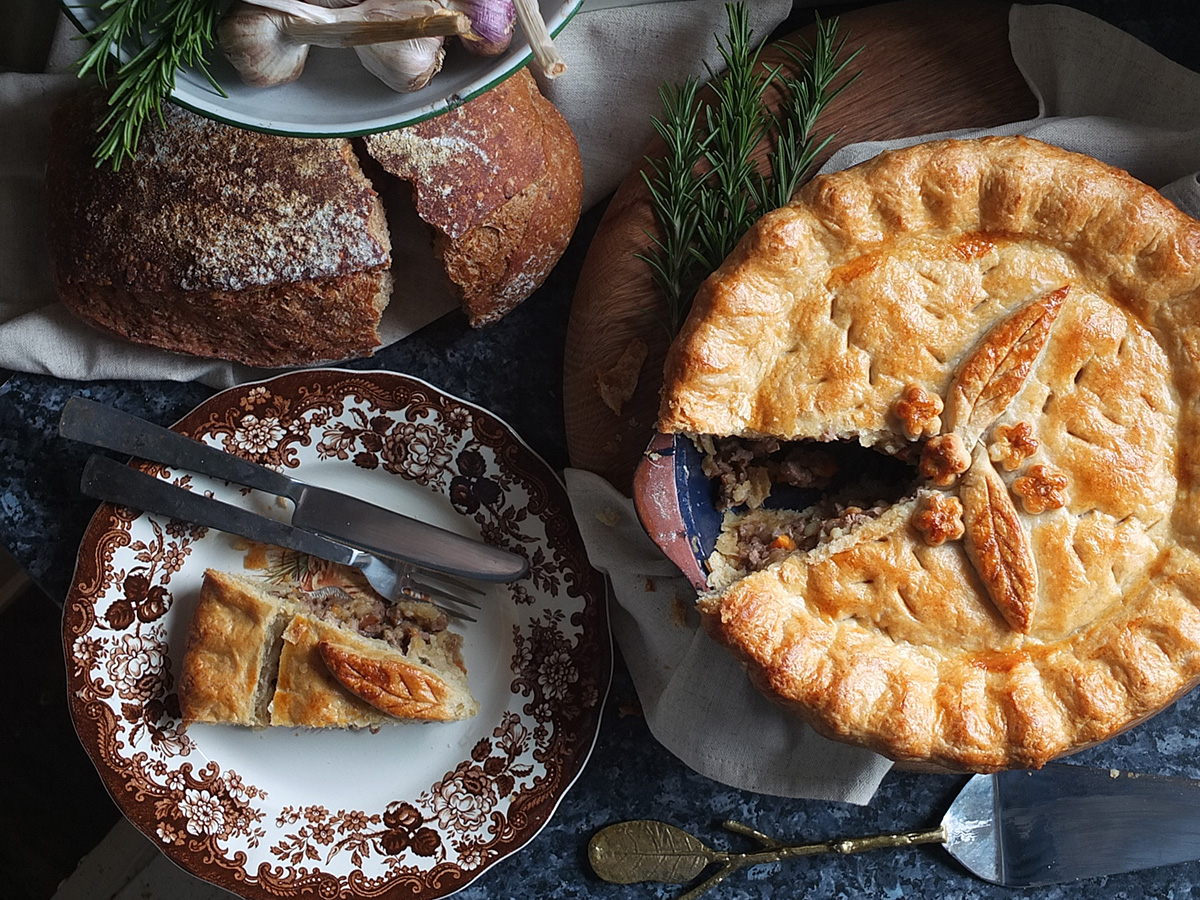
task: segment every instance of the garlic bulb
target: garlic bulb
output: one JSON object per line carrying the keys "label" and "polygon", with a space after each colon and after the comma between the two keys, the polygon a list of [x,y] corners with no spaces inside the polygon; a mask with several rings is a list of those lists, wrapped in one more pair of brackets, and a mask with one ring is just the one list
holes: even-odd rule
{"label": "garlic bulb", "polygon": [[[444,39],[440,37],[423,37],[417,39],[365,45],[354,48],[360,61],[365,68],[391,88],[399,92],[411,92],[423,88],[441,68],[444,56]],[[366,0],[351,8],[365,20],[380,21],[446,12],[436,0]]]}
{"label": "garlic bulb", "polygon": [[400,41],[354,47],[361,63],[370,72],[394,90],[400,92],[411,92],[423,88],[441,68],[444,56],[444,39],[440,37],[428,37],[414,40]]}
{"label": "garlic bulb", "polygon": [[295,80],[302,72],[308,55],[309,44],[295,42],[285,31],[285,14],[238,2],[219,23],[217,33],[218,45],[245,83],[255,87],[265,87],[288,83]]}
{"label": "garlic bulb", "polygon": [[412,91],[424,86],[441,67],[443,36],[467,34],[471,23],[464,13],[444,9],[434,0],[370,0],[350,6],[326,6],[294,0],[249,0],[236,6],[221,24],[226,38],[221,47],[246,83],[257,86],[280,84],[296,79],[303,68],[309,45],[332,47],[355,47],[365,67],[396,91]]}
{"label": "garlic bulb", "polygon": [[513,0],[442,0],[448,9],[460,11],[467,16],[471,24],[470,32],[459,37],[463,46],[473,54],[481,56],[495,56],[505,51],[511,44],[516,18]]}

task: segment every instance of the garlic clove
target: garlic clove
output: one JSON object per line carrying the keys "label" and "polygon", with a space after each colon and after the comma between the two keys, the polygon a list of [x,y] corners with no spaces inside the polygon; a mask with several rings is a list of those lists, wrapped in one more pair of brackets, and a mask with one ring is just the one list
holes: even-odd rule
{"label": "garlic clove", "polygon": [[482,56],[495,56],[505,51],[511,45],[516,19],[515,7],[512,0],[446,0],[447,8],[465,13],[471,23],[471,32],[461,37],[462,45],[472,54]]}
{"label": "garlic clove", "polygon": [[295,41],[285,31],[285,22],[289,17],[285,14],[239,2],[222,19],[217,28],[217,45],[235,69],[243,82],[254,87],[269,87],[288,83],[297,79],[304,69],[309,49],[307,44]]}
{"label": "garlic clove", "polygon": [[354,48],[363,66],[392,89],[399,92],[413,92],[425,87],[441,68],[444,56],[444,39],[440,37],[427,37],[413,40],[358,46]]}

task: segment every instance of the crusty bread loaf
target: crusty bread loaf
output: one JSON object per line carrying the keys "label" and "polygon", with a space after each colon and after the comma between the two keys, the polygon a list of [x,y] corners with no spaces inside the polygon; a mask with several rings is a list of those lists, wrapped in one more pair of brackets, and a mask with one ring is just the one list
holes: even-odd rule
{"label": "crusty bread loaf", "polygon": [[[256,133],[213,121],[171,105],[145,127],[134,159],[97,167],[93,155],[104,100],[89,92],[70,99],[54,115],[47,171],[49,246],[58,295],[81,319],[122,338],[167,350],[264,367],[307,365],[370,355],[380,344],[378,325],[392,292],[392,246],[384,204],[415,206],[422,245],[432,265],[440,265],[473,327],[498,321],[539,287],[565,250],[581,213],[582,169],[578,148],[568,123],[540,93],[532,77],[523,71],[464,105],[431,120],[366,139],[365,146],[339,139],[300,139]],[[383,179],[383,201],[359,162]]]}
{"label": "crusty bread loaf", "polygon": [[396,623],[382,638],[361,633],[357,628],[365,621],[377,622],[379,601],[347,595],[334,598],[306,595],[292,586],[271,584],[220,571],[207,570],[189,627],[179,690],[183,721],[262,726],[337,728],[372,727],[406,720],[449,721],[473,716],[479,707],[470,692],[461,655],[461,637],[445,629],[445,618],[427,603],[404,602],[394,606]]}
{"label": "crusty bread loaf", "polygon": [[367,136],[366,151],[392,176],[409,184],[418,215],[435,231],[434,247],[473,327],[481,327],[499,320],[541,285],[566,248],[579,219],[582,199],[582,166],[578,147],[569,125],[554,106],[542,96],[531,74],[522,70],[493,89],[448,113],[403,129]]}
{"label": "crusty bread loaf", "polygon": [[309,140],[265,135],[218,123],[172,105],[164,106],[164,125],[152,118],[144,129],[135,157],[122,162],[118,170],[95,164],[96,123],[103,102],[88,91],[68,100],[54,115],[47,171],[49,243],[57,289],[64,303],[87,322],[129,340],[169,350],[267,367],[308,364],[369,355],[380,344],[376,328],[391,295],[390,242],[382,203],[361,168],[348,139]]}

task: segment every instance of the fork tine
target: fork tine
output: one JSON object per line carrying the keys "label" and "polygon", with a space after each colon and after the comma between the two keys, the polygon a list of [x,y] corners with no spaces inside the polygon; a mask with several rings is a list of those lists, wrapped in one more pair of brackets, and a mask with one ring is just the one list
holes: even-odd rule
{"label": "fork tine", "polygon": [[472,623],[477,623],[477,619],[461,611],[439,604],[434,604],[436,608],[452,618],[460,619]]}
{"label": "fork tine", "polygon": [[476,603],[416,579],[409,575],[404,580],[402,590],[411,591],[431,597],[437,597],[461,604],[474,609],[481,609],[480,605]]}
{"label": "fork tine", "polygon": [[462,579],[434,570],[418,567],[414,565],[405,563],[402,567],[410,577],[415,572],[420,572],[423,577],[432,577],[456,589],[479,595],[485,595],[484,591]]}
{"label": "fork tine", "polygon": [[[442,612],[449,616],[471,622],[477,622],[475,618],[462,611],[434,601],[431,596],[409,585],[402,585],[399,589],[399,593],[412,599],[429,603]],[[446,598],[457,603],[466,603],[460,599],[448,594],[440,594]],[[476,609],[480,608],[472,604],[467,604]]]}

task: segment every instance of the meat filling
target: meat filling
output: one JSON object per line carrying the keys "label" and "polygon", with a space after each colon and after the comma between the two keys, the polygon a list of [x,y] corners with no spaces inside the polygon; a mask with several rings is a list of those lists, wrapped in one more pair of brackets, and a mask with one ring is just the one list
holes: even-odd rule
{"label": "meat filling", "polygon": [[782,516],[736,516],[730,527],[735,538],[733,563],[739,569],[746,572],[755,571],[779,561],[791,553],[809,551],[831,538],[838,537],[856,527],[879,516],[891,506],[890,502],[879,501],[868,506],[848,505],[829,500],[820,507]]}
{"label": "meat filling", "polygon": [[309,592],[298,592],[298,599],[305,609],[322,619],[355,629],[364,636],[385,641],[402,652],[407,652],[415,636],[428,643],[432,635],[442,632],[448,627],[447,617],[430,604],[414,601],[402,601],[388,602],[379,597],[335,587],[328,587]]}
{"label": "meat filling", "polygon": [[723,531],[716,548],[719,565],[709,567],[744,574],[767,567],[793,553],[810,551],[825,541],[838,537],[880,515],[916,487],[916,469],[901,455],[888,454],[850,442],[784,442],[767,438],[698,437],[696,441],[704,455],[702,468],[714,483],[714,507],[726,513]]}

